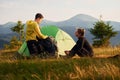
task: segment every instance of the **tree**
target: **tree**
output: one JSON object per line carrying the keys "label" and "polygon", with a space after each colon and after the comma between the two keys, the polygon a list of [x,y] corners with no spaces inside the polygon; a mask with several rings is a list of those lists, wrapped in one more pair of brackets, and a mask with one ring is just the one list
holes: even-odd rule
{"label": "tree", "polygon": [[11,40],[10,41],[10,46],[11,50],[12,48],[16,48],[17,45],[18,47],[18,41],[16,36],[13,36]]}
{"label": "tree", "polygon": [[13,36],[10,41],[10,47],[11,49],[18,48],[20,47],[22,43],[21,42],[20,40],[19,42],[16,36]]}
{"label": "tree", "polygon": [[13,36],[11,39],[9,44],[4,44],[4,49],[16,49],[21,48],[19,47],[23,44],[22,43],[20,40],[19,42],[16,36]]}
{"label": "tree", "polygon": [[8,44],[4,44],[4,49],[9,49],[10,47]]}
{"label": "tree", "polygon": [[15,26],[10,29],[14,32],[18,33],[19,37],[19,41],[21,41],[21,43],[24,38],[24,24],[22,24],[22,21],[18,21],[16,26]]}
{"label": "tree", "polygon": [[110,45],[110,39],[115,36],[116,36],[117,32],[115,31],[114,30],[112,26],[111,27],[110,23],[105,23],[104,21],[100,20],[94,24],[94,27],[89,30],[92,35],[94,35],[93,42],[93,46],[98,47],[103,47],[104,46],[105,47]]}

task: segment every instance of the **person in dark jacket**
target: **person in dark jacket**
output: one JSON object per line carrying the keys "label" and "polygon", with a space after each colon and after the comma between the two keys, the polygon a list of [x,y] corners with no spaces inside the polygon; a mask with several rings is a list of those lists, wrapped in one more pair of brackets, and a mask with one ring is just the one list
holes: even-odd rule
{"label": "person in dark jacket", "polygon": [[92,57],[94,53],[93,54],[93,50],[86,38],[84,36],[85,30],[83,29],[77,29],[75,33],[75,35],[78,39],[78,40],[75,46],[69,51],[65,51],[65,53],[68,57],[72,57],[76,54],[81,57]]}

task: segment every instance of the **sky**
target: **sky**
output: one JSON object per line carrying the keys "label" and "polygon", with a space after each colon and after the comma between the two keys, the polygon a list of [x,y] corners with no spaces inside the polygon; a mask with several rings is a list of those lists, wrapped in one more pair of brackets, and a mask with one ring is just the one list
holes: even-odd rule
{"label": "sky", "polygon": [[37,13],[41,13],[43,14],[45,18],[43,18],[52,21],[56,21],[54,22],[66,20],[78,14],[86,14],[94,17],[98,19],[101,14],[103,16],[103,20],[109,20],[116,21],[120,22],[120,0],[0,0],[0,24],[4,24],[8,22],[17,22],[19,20],[26,22],[28,20],[34,19],[34,15]]}

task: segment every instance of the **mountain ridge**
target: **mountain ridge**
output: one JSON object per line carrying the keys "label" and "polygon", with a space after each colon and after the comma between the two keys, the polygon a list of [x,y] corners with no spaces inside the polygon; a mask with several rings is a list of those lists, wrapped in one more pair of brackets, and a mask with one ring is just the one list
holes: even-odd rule
{"label": "mountain ridge", "polygon": [[[87,29],[86,32],[86,37],[92,45],[92,39],[93,37],[88,30],[88,29],[93,27],[94,26],[93,24],[98,21],[98,19],[88,15],[83,14],[79,14],[77,15],[76,15],[66,20],[57,22],[48,20],[43,20],[43,21],[40,26],[53,25],[57,26],[61,29],[65,31],[72,36],[72,37],[75,41],[77,40],[75,36],[74,35],[74,31],[77,29],[75,28],[81,27]],[[2,41],[0,45],[3,45],[2,42],[6,43],[9,42],[10,38],[11,40],[12,35],[16,35],[14,34],[10,34],[13,32],[9,29],[12,27],[16,25],[16,23],[14,22],[8,22],[8,23],[1,25],[0,26],[0,40]],[[110,26],[111,24],[115,30],[119,32],[119,33],[115,38],[114,36],[111,40],[111,43],[116,45],[116,44],[120,43],[120,22],[114,21],[104,21],[107,22],[105,23],[110,22]]]}
{"label": "mountain ridge", "polygon": [[[51,25],[55,25],[61,27],[69,26],[80,27],[87,28],[91,28],[95,25],[92,25],[99,20],[98,19],[93,17],[86,14],[78,14],[66,20],[62,21],[58,21],[58,22],[47,20],[43,20],[43,23],[42,21],[41,26]],[[14,22],[9,22],[7,23],[2,25],[1,23],[0,26],[0,33],[6,33],[4,32],[5,30],[7,34],[8,33],[12,32],[10,30],[10,28],[16,25],[16,23]],[[112,27],[116,29],[114,30],[120,30],[120,22],[119,21],[115,21],[109,20],[111,21],[104,21],[107,22],[111,22],[109,23],[114,26]]]}

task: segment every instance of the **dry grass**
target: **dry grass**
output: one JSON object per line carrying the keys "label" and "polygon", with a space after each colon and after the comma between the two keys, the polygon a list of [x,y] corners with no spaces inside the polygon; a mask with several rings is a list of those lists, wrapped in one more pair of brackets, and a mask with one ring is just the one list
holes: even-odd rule
{"label": "dry grass", "polygon": [[[97,58],[106,58],[114,56],[120,54],[120,47],[103,47],[101,48],[93,48],[94,52],[94,57]],[[77,56],[72,57],[75,58],[79,58],[79,56],[75,55]]]}
{"label": "dry grass", "polygon": [[120,68],[112,64],[108,63],[105,64],[101,66],[103,67],[98,67],[95,65],[91,65],[83,69],[84,68],[80,68],[80,66],[74,65],[75,71],[75,73],[70,73],[69,75],[71,80],[73,79],[74,80],[78,80],[76,79],[83,80],[81,79],[91,78],[91,80],[96,80],[97,77],[97,79],[106,80],[107,75],[108,76],[112,79],[110,80],[116,80],[116,76],[117,77],[119,78],[120,74]]}
{"label": "dry grass", "polygon": [[0,54],[0,80],[120,80],[120,64],[119,66],[120,61],[120,57],[116,58],[109,58],[107,57],[112,56],[120,53],[120,47],[115,47],[113,48],[94,48],[95,56],[95,58],[89,58],[71,59],[44,59],[42,60],[38,58],[34,59],[24,60],[16,60],[12,59],[11,61],[11,57],[15,55],[16,51],[17,50],[2,50]]}
{"label": "dry grass", "polygon": [[113,56],[119,54],[120,54],[120,47],[105,47],[101,48],[94,48],[95,57],[106,57]]}

